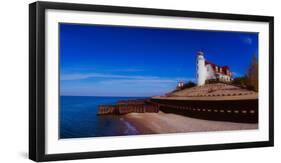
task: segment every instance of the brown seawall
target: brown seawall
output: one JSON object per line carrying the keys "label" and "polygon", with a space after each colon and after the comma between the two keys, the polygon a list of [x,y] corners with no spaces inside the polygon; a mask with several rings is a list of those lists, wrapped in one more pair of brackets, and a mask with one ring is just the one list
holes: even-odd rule
{"label": "brown seawall", "polygon": [[151,101],[159,105],[159,110],[168,113],[173,113],[187,116],[197,118],[211,120],[228,121],[233,122],[254,123],[258,123],[258,99],[233,100],[223,100],[219,101],[219,100],[214,101],[202,100],[187,100],[155,99],[151,99]]}
{"label": "brown seawall", "polygon": [[157,113],[159,110],[159,106],[149,100],[123,100],[125,101],[120,101],[115,105],[101,105],[99,106],[98,115],[105,115],[112,114],[119,115],[131,113],[139,113],[152,112]]}
{"label": "brown seawall", "polygon": [[115,105],[100,105],[97,115],[108,115],[112,114],[117,115],[122,115],[130,113],[156,113],[160,111],[167,113],[172,113],[186,116],[196,118],[209,120],[224,121],[234,122],[251,123],[258,123],[258,99],[224,100],[185,100],[165,99],[161,99],[151,98],[153,99],[136,100],[132,100],[120,101]]}

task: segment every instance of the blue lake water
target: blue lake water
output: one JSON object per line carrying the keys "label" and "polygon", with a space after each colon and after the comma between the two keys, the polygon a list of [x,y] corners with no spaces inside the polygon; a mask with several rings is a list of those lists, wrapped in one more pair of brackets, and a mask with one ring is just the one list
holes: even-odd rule
{"label": "blue lake water", "polygon": [[121,116],[116,115],[96,116],[98,109],[98,105],[111,104],[116,104],[116,102],[120,100],[139,99],[135,97],[103,97],[81,96],[60,96],[60,129],[59,133],[60,138],[78,138],[89,137],[112,136],[131,135],[135,135],[139,134],[136,128],[122,118]]}

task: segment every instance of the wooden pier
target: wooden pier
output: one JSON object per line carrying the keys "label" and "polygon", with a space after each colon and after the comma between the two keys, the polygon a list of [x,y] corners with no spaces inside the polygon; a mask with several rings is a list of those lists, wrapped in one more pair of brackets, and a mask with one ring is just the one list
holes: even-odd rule
{"label": "wooden pier", "polygon": [[159,110],[159,105],[150,101],[150,100],[145,99],[143,100],[126,100],[120,101],[115,105],[101,105],[99,106],[98,115],[106,115],[111,114],[120,115],[134,112],[137,113],[153,112],[157,113]]}

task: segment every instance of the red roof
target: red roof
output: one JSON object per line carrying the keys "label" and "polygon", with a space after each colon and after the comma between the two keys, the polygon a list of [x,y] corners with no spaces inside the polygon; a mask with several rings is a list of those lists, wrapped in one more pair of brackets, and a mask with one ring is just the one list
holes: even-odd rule
{"label": "red roof", "polygon": [[[205,65],[209,65],[208,64],[212,66],[213,70],[217,73],[225,75],[229,75],[227,73],[227,69],[230,73],[230,70],[228,66],[220,66],[216,64],[212,63],[208,61],[205,61]],[[220,73],[220,69],[221,67],[222,71]],[[217,66],[217,70],[216,68]]]}

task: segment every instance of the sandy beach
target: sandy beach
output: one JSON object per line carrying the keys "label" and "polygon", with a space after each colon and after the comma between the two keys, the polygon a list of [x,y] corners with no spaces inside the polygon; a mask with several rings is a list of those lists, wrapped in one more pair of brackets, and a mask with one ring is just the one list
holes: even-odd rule
{"label": "sandy beach", "polygon": [[124,119],[135,126],[139,132],[140,131],[143,134],[172,133],[195,132],[212,131],[235,130],[257,129],[259,124],[247,123],[237,123],[220,121],[216,121],[197,119],[175,114],[171,114],[160,112],[158,113],[131,113],[124,115]]}

